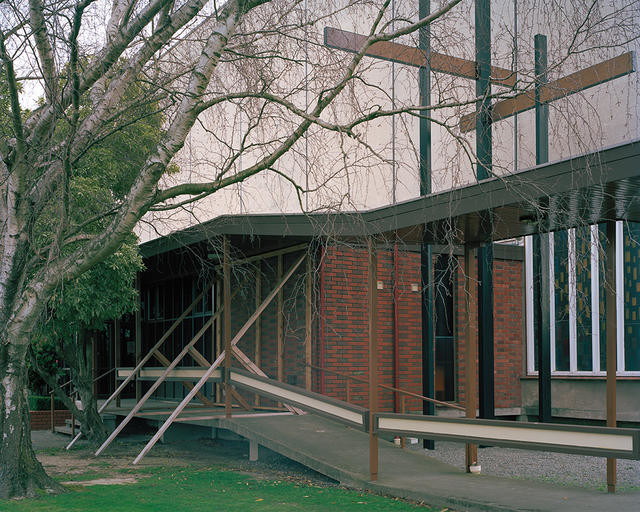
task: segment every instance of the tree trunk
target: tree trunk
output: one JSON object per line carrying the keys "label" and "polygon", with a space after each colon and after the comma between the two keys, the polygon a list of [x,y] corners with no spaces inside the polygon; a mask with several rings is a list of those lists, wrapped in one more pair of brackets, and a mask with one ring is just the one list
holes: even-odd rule
{"label": "tree trunk", "polygon": [[2,437],[0,444],[0,500],[14,497],[35,496],[38,490],[44,489],[49,492],[61,492],[65,489],[47,475],[34,453],[31,442],[30,419],[27,395],[27,372],[25,358],[27,344],[24,340],[20,341],[10,340],[14,342],[0,348],[0,390],[1,394],[0,409],[0,430]]}
{"label": "tree trunk", "polygon": [[78,335],[76,343],[70,343],[75,346],[75,350],[64,350],[68,357],[67,361],[71,368],[71,375],[73,383],[78,393],[82,404],[83,414],[78,418],[81,423],[81,430],[85,436],[90,442],[100,444],[108,437],[108,432],[98,411],[97,400],[93,392],[93,376],[92,365],[93,357],[90,337],[86,331],[81,331]]}

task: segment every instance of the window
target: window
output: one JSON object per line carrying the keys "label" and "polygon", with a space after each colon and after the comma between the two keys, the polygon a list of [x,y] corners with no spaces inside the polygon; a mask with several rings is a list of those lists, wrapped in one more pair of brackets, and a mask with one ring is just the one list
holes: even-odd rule
{"label": "window", "polygon": [[[606,368],[606,341],[604,262],[602,256],[606,250],[605,225],[583,227],[548,234],[549,238],[549,282],[552,293],[549,299],[549,311],[552,375],[604,375]],[[616,311],[617,333],[617,375],[640,375],[640,224],[616,222]],[[529,374],[537,373],[537,340],[534,334],[533,311],[533,255],[531,238],[527,237],[525,249],[527,368]]]}

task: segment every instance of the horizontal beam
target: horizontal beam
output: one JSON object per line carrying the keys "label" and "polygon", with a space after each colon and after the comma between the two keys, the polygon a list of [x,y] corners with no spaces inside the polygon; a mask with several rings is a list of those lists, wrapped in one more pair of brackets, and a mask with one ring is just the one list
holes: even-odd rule
{"label": "horizontal beam", "polygon": [[[234,266],[246,264],[280,255],[288,254],[294,252],[307,249],[309,248],[309,243],[305,242],[275,250],[257,254],[249,257],[232,260],[232,265]],[[214,253],[208,254],[208,258],[211,259],[218,256]],[[222,268],[221,264],[215,267],[217,270]]]}
{"label": "horizontal beam", "polygon": [[[617,57],[599,63],[571,74],[540,87],[540,97],[542,103],[548,103],[565,97],[634,72],[633,61],[633,52],[628,52]],[[535,104],[535,90],[531,90],[497,102],[492,107],[492,121],[495,122],[534,108]],[[476,112],[463,116],[460,122],[460,130],[464,133],[475,130],[476,122]]]}
{"label": "horizontal beam", "polygon": [[376,432],[386,432],[398,435],[407,435],[452,441],[477,443],[514,448],[576,454],[633,459],[640,459],[640,430],[632,429],[556,424],[550,424],[459,418],[449,418],[383,413],[374,415],[374,428]]}
{"label": "horizontal beam", "polygon": [[248,372],[232,369],[230,373],[231,383],[235,386],[243,388],[274,400],[294,405],[298,407],[342,422],[362,430],[366,430],[368,410],[342,401],[267,378],[251,374]]}
{"label": "horizontal beam", "polygon": [[[371,45],[364,55],[415,67],[422,67],[426,65],[427,57],[425,51],[415,47],[388,41],[380,41]],[[466,78],[476,80],[476,62],[431,51],[430,64],[432,71]],[[329,47],[353,53],[359,53],[366,43],[367,36],[330,27],[325,27],[324,34],[324,44]],[[508,69],[491,66],[491,82],[495,84],[510,87],[515,86],[515,73]]]}
{"label": "horizontal beam", "polygon": [[[166,376],[165,380],[176,381],[174,380],[185,381],[198,381],[204,374],[207,368],[195,367],[182,367],[171,370]],[[140,369],[139,380],[155,380],[159,378],[166,369],[165,367],[148,367]],[[130,376],[133,372],[135,368],[117,368],[117,380],[123,380]],[[209,378],[209,382],[221,380],[221,371],[216,371]]]}

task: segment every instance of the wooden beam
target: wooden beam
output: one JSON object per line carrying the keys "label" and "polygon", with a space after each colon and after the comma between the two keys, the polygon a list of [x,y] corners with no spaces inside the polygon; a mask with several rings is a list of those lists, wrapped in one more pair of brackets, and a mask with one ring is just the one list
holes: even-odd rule
{"label": "wooden beam", "polygon": [[[141,285],[139,275],[136,279],[136,287],[138,291],[137,308],[135,312],[135,356],[136,366],[140,365],[141,359],[142,344],[141,335],[142,337],[141,328],[141,302],[140,297]],[[142,394],[141,382],[136,377],[135,386],[135,393],[136,401],[139,402]]]}
{"label": "wooden beam", "polygon": [[[222,350],[222,335],[221,322],[218,318],[215,323],[215,343],[214,360],[219,356]],[[222,285],[221,287],[222,281],[218,281],[215,290],[216,301],[215,303],[217,311],[221,309],[222,303]],[[215,384],[215,401],[221,401],[222,393],[222,387],[221,383],[217,382]]]}
{"label": "wooden beam", "polygon": [[[209,350],[211,357],[214,361],[217,355],[216,350],[216,332],[215,330],[218,323],[217,321],[212,328],[210,332],[209,343]],[[210,292],[211,315],[215,314],[215,309],[217,306],[217,302],[215,296],[215,291],[213,288]],[[213,400],[216,400],[216,395],[215,384],[210,384],[210,392],[209,396],[211,396]]]}
{"label": "wooden beam", "polygon": [[[262,338],[261,336],[262,332],[261,317],[256,319],[255,328],[255,354],[254,359],[258,367],[261,363]],[[255,284],[255,304],[256,310],[259,306],[261,301],[262,289],[262,282],[261,261],[258,261],[256,269]],[[256,392],[255,399],[255,404],[257,407],[260,403],[260,396]]]}
{"label": "wooden beam", "polygon": [[[426,52],[416,47],[387,41],[379,41],[369,47],[365,54],[367,56],[416,67],[424,67],[426,63]],[[432,51],[430,63],[432,71],[475,80],[476,76],[476,62],[469,60],[450,56]],[[329,47],[353,53],[359,53],[366,43],[367,36],[330,27],[325,27],[324,34],[324,44]],[[515,85],[516,74],[508,69],[491,66],[491,82],[495,84],[510,87]]]}
{"label": "wooden beam", "polygon": [[114,398],[118,397],[122,391],[152,356],[156,349],[160,348],[162,345],[171,334],[181,323],[201,299],[204,293],[209,290],[212,285],[209,285],[203,290],[183,312],[180,316],[163,335],[150,350],[147,354],[136,366],[132,372],[117,388],[114,392],[100,407],[98,411],[100,413],[104,411]]}
{"label": "wooden beam", "polygon": [[240,405],[243,408],[248,411],[254,411],[254,408],[241,396],[237,390],[232,387],[231,392],[233,396]]}
{"label": "wooden beam", "polygon": [[[121,338],[120,334],[121,322],[120,317],[114,321],[114,366],[117,368],[121,366]],[[118,383],[117,372],[114,372],[114,390],[118,388]],[[120,407],[121,403],[119,394],[116,399],[116,406]]]}
{"label": "wooden beam", "polygon": [[[540,87],[540,103],[548,103],[623,76],[629,74],[634,71],[633,64],[633,52],[628,52],[617,57],[599,63],[571,74]],[[491,115],[492,121],[495,122],[531,109],[535,107],[535,89],[499,101],[493,105]],[[460,122],[460,130],[464,133],[475,130],[476,124],[476,112],[463,116]]]}
{"label": "wooden beam", "polygon": [[232,360],[231,355],[231,286],[230,264],[229,245],[228,237],[223,237],[223,274],[224,316],[223,328],[224,336],[224,350],[225,356],[224,360],[225,416],[230,419],[232,412],[232,399],[230,379],[229,377],[230,373]]}
{"label": "wooden beam", "polygon": [[305,303],[306,301],[305,316],[305,360],[306,364],[305,369],[305,385],[307,390],[311,391],[312,385],[312,374],[311,370],[312,358],[312,263],[311,254],[308,252],[306,262]]}
{"label": "wooden beam", "polygon": [[[225,343],[229,348],[229,352],[223,351],[183,400],[170,415],[134,461],[136,465],[156,443],[177,417],[193,398],[195,394],[204,384],[219,365],[225,361],[225,365],[230,364],[232,348],[239,342],[260,315],[276,296],[278,290],[285,284],[302,262],[307,255],[303,255],[292,267],[265,299],[259,307],[245,323],[231,340]],[[229,306],[231,301],[228,293],[230,281],[230,268],[227,242],[225,236],[224,248],[226,257],[224,267],[225,294],[225,307]],[[111,441],[123,427],[121,423],[116,430],[96,453],[97,456]],[[225,338],[230,330],[230,316],[225,311]],[[225,376],[225,386],[230,380],[230,366],[229,365]],[[225,400],[225,416],[231,412],[227,408],[228,402]],[[205,325],[211,325],[214,320],[213,316]],[[182,358],[184,354],[180,354],[178,360]],[[185,354],[189,348],[183,350]],[[202,332],[196,336],[200,337]],[[141,406],[137,403],[136,407]]]}
{"label": "wooden beam", "polygon": [[378,349],[377,338],[377,257],[375,243],[370,236],[368,239],[368,281],[367,292],[368,302],[369,374],[369,458],[370,481],[376,481],[378,478],[378,440],[377,436],[374,432],[374,416],[378,408],[378,370],[377,366],[378,362],[377,353]]}
{"label": "wooden beam", "polygon": [[[606,427],[617,427],[616,394],[617,346],[616,281],[616,221],[608,221],[606,228],[607,241],[605,262],[606,266],[605,275],[606,329]],[[607,458],[607,489],[609,493],[614,493],[616,489],[617,471],[617,462],[615,458]]]}
{"label": "wooden beam", "polygon": [[[291,246],[258,254],[253,256],[248,257],[239,259],[234,259],[234,265],[240,265],[250,263],[256,261],[260,261],[275,256],[287,254],[305,249],[309,245],[305,242]],[[219,264],[215,269],[220,269],[223,267]]]}
{"label": "wooden beam", "polygon": [[[172,362],[167,358],[158,350],[156,350],[153,355],[163,366],[168,367]],[[209,406],[213,406],[215,403],[206,398],[206,396],[199,391],[195,396],[203,403]],[[182,381],[182,383],[190,392],[193,388],[193,383],[186,381]],[[207,365],[208,368],[211,365]]]}
{"label": "wooden beam", "polygon": [[[215,320],[216,316],[214,316],[209,319],[190,341],[181,351],[157,380],[153,382],[151,386],[144,396],[139,400],[126,416],[95,453],[96,456],[100,455],[125,427],[128,423],[138,412],[155,391],[164,381],[169,374],[186,355],[190,347],[195,344],[212,324]],[[182,404],[182,408],[193,398],[200,387],[195,387],[188,393],[189,401],[183,400]],[[213,371],[212,369],[205,373],[207,380]],[[139,368],[136,368],[130,375],[138,374]],[[206,379],[202,379],[203,384]]]}
{"label": "wooden beam", "polygon": [[[465,404],[466,418],[476,418],[476,402],[477,362],[477,351],[476,340],[472,329],[471,314],[472,299],[476,296],[472,290],[472,285],[475,280],[475,274],[473,270],[473,249],[467,244],[464,245],[464,274],[465,316]],[[478,460],[477,444],[466,443],[465,452],[465,468],[466,472],[470,472],[471,466],[476,465]]]}
{"label": "wooden beam", "polygon": [[[284,377],[284,336],[283,313],[283,289],[279,288],[277,296],[277,336],[276,340],[277,344],[276,354],[277,360],[277,380],[282,382]],[[277,256],[277,279],[279,282],[282,278],[283,268],[283,257],[281,254]]]}
{"label": "wooden beam", "polygon": [[[264,377],[269,378],[249,357],[236,346],[234,346],[232,351],[237,360],[248,370],[253,373],[260,376]],[[291,412],[295,414],[305,414],[301,410],[294,407],[288,404],[283,404],[283,406]],[[277,409],[281,409],[283,407],[278,406]]]}

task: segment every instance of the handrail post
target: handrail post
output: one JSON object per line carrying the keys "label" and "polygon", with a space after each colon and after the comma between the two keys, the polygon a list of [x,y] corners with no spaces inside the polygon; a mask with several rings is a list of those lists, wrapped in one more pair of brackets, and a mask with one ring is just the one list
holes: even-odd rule
{"label": "handrail post", "polygon": [[346,401],[350,403],[351,403],[351,380],[348,376],[346,379]]}
{"label": "handrail post", "polygon": [[51,432],[55,434],[55,409],[54,398],[54,394],[53,389],[50,393],[50,414],[51,416],[50,420]]}
{"label": "handrail post", "polygon": [[369,462],[370,480],[375,482],[378,478],[378,438],[374,431],[374,415],[377,411],[378,405],[378,383],[377,366],[378,362],[377,353],[378,349],[377,338],[377,261],[376,246],[372,237],[368,237],[368,279],[367,290],[368,304],[368,328],[369,372]]}
{"label": "handrail post", "polygon": [[229,253],[229,241],[227,236],[224,236],[223,241],[223,307],[224,311],[223,320],[224,348],[225,357],[224,358],[224,383],[225,405],[225,417],[230,418],[232,414],[232,401],[230,375],[231,365],[232,360],[231,343],[231,283]]}
{"label": "handrail post", "polygon": [[[71,424],[72,434],[72,438],[75,438],[76,433],[75,432],[75,418],[73,410],[72,409],[71,416]],[[74,403],[75,406],[76,404],[75,394],[72,394],[71,397]]]}
{"label": "handrail post", "polygon": [[[401,414],[405,414],[406,410],[406,395],[402,394],[400,398],[400,406]],[[401,448],[405,450],[406,444],[406,437],[402,436],[401,439]]]}

